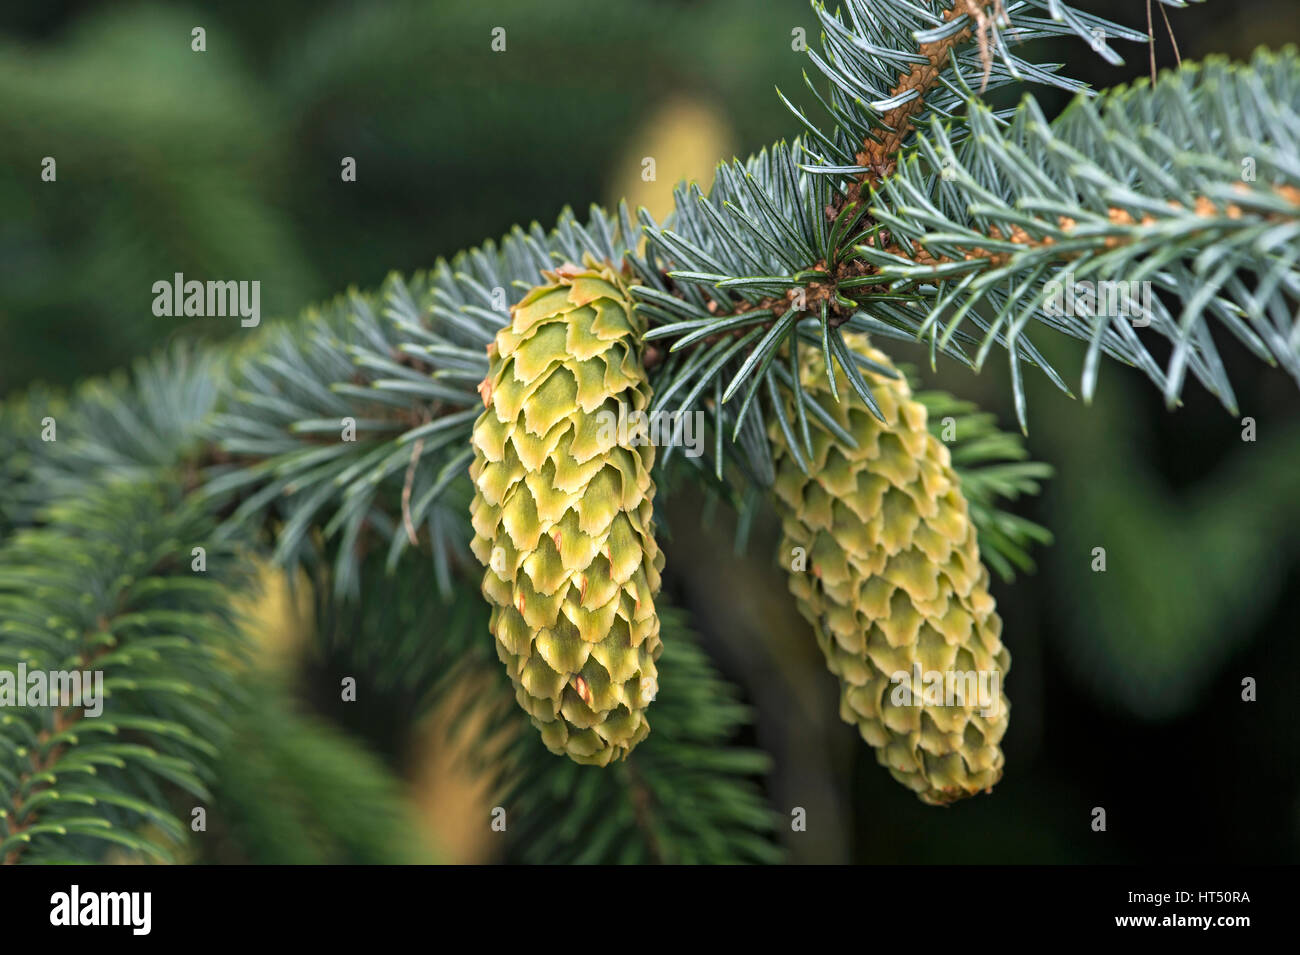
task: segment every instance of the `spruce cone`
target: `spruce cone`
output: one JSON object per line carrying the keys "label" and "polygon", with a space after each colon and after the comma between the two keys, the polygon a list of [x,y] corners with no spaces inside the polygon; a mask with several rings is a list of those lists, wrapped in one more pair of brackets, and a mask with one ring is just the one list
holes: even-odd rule
{"label": "spruce cone", "polygon": [[[843,369],[837,368],[840,402],[830,396],[823,353],[810,347],[800,356],[802,386],[858,443],[850,448],[809,417],[814,452],[804,475],[776,423],[769,429],[777,464],[776,493],[783,524],[782,559],[791,569],[790,586],[802,615],[811,622],[830,669],[841,680],[841,718],[854,724],[897,780],[931,804],[945,804],[991,788],[1001,776],[1004,759],[999,743],[1007,727],[1009,708],[1001,687],[1010,662],[978,549],[976,535],[947,447],[927,431],[925,407],[912,399],[906,382],[861,370],[886,421],[882,425],[847,384]],[[885,355],[871,348],[864,335],[845,335],[850,346],[884,367],[892,367]],[[806,554],[806,570],[796,563],[798,553]],[[793,400],[785,398],[793,422]]]}
{"label": "spruce cone", "polygon": [[473,428],[473,552],[486,566],[482,591],[492,606],[490,626],[522,707],[529,713],[548,748],[582,763],[602,765],[623,757],[650,732],[645,710],[657,691],[656,659],[660,653],[659,620],[653,605],[664,560],[652,533],[653,446],[625,447],[611,421],[648,407],[651,394],[639,351],[643,323],[614,270],[591,262],[585,267],[568,265],[544,274],[547,283],[532,290],[512,310],[512,320],[489,348],[492,365],[481,388],[486,408]]}

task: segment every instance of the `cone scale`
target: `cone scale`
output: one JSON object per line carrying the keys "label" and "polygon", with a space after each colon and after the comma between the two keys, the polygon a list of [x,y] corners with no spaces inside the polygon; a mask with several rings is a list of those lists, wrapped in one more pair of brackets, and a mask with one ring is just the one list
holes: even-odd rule
{"label": "cone scale", "polygon": [[[783,529],[782,558],[790,572],[789,585],[802,615],[810,621],[831,672],[840,680],[840,716],[856,727],[894,777],[929,804],[946,804],[991,788],[1002,775],[1004,758],[999,744],[1008,724],[1009,706],[1001,687],[1010,663],[974,530],[947,447],[926,429],[926,408],[911,398],[907,382],[860,369],[885,419],[882,424],[846,383],[844,370],[836,365],[841,400],[831,396],[822,352],[808,347],[800,356],[801,387],[857,442],[853,449],[809,417],[813,452],[805,475],[775,422],[770,432],[777,467],[775,490]],[[845,335],[851,348],[880,365],[892,368],[886,355],[870,347],[865,335]],[[795,420],[793,400],[786,395],[789,420]]]}
{"label": "cone scale", "polygon": [[585,266],[566,265],[550,273],[511,310],[511,322],[489,347],[490,371],[480,388],[485,407],[473,430],[473,553],[486,567],[481,590],[491,606],[490,628],[517,695],[548,748],[584,764],[605,765],[624,756],[650,732],[645,710],[657,692],[656,660],[661,648],[655,601],[664,559],[654,539],[652,517],[654,448],[622,436],[609,422],[649,406],[651,393],[639,350],[643,325],[619,276],[610,268],[589,261]]}

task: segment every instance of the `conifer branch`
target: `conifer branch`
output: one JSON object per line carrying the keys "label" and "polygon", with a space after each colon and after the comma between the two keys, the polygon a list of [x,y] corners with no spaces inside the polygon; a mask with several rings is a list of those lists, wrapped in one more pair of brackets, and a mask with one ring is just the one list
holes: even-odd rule
{"label": "conifer branch", "polygon": [[900,103],[880,116],[884,128],[879,134],[872,132],[854,158],[863,171],[850,183],[844,194],[846,203],[861,202],[864,193],[872,192],[882,179],[892,174],[897,154],[914,128],[911,120],[924,109],[926,93],[937,84],[954,48],[971,39],[977,25],[980,33],[980,54],[985,63],[985,84],[991,70],[992,60],[987,32],[992,18],[1006,15],[999,0],[992,15],[985,13],[983,5],[975,0],[958,0],[940,15],[945,23],[964,16],[969,23],[956,32],[918,44],[918,53],[924,60],[913,64],[889,91],[888,101]]}
{"label": "conifer branch", "polygon": [[[659,470],[684,469],[750,514],[774,479],[768,432],[781,434],[796,460],[808,449],[810,420],[848,448],[854,441],[799,385],[799,349],[822,349],[835,402],[851,392],[878,413],[862,373],[899,374],[851,348],[848,331],[917,344],[979,369],[995,345],[1007,351],[1018,418],[1026,423],[1022,364],[1038,365],[1062,390],[1067,385],[1031,343],[1030,330],[1059,332],[1086,343],[1083,394],[1092,394],[1101,354],[1142,369],[1176,402],[1188,372],[1234,407],[1209,321],[1300,381],[1300,166],[1300,61],[1293,50],[1234,66],[1215,60],[1095,98],[1056,67],[1022,59],[1012,51],[1033,38],[1080,36],[1114,62],[1107,40],[1146,37],[1051,0],[847,1],[834,15],[818,4],[824,47],[810,58],[827,86],[808,85],[830,120],[825,129],[796,111],[807,135],[721,167],[710,190],[683,185],[667,222],[594,208],[585,223],[566,212],[550,232],[535,224],[368,294],[354,291],[238,349],[175,349],[66,396],[35,390],[0,407],[0,533],[14,535],[0,551],[0,654],[6,659],[59,659],[70,624],[80,656],[127,673],[109,723],[146,741],[134,749],[95,748],[81,722],[55,713],[19,713],[0,724],[0,856],[15,859],[97,858],[104,839],[160,859],[168,848],[139,829],[146,821],[179,839],[162,784],[122,771],[131,763],[201,793],[225,724],[212,705],[230,690],[222,659],[238,642],[219,580],[194,583],[160,557],[184,539],[208,539],[212,511],[221,516],[217,553],[251,529],[281,563],[310,568],[334,651],[388,674],[409,720],[484,663],[482,607],[467,581],[469,431],[479,413],[490,344],[542,271],[589,257],[621,269],[650,328],[644,337],[655,411],[701,412],[712,435],[710,453],[686,463],[666,448]],[[775,859],[772,820],[752,782],[765,769],[761,755],[730,743],[747,715],[709,666],[679,615],[669,611],[654,732],[619,774],[554,761],[529,733],[487,750],[523,821],[512,842],[519,857],[540,861],[742,861]],[[932,431],[957,423],[950,448],[986,560],[1003,577],[1033,566],[1029,551],[1047,532],[1009,512],[1010,501],[1037,490],[1048,469],[1027,460],[1022,442],[967,405],[941,393],[921,393]],[[1057,315],[1044,307],[1067,273],[1088,281],[1150,281],[1159,294],[1142,312],[1148,326],[1097,314]],[[979,93],[1020,81],[1045,82],[1081,95],[1051,123],[1031,98],[1011,112],[984,107]],[[517,725],[519,715],[505,691],[486,693],[490,730]],[[404,559],[413,549],[430,562],[444,602],[433,608],[421,564]],[[102,756],[108,767],[96,788],[66,779]],[[1168,341],[1172,356],[1163,368],[1147,349],[1152,334]],[[34,439],[43,418],[58,420],[59,442]],[[188,644],[167,629],[179,613],[195,629]],[[95,617],[76,603],[90,569]],[[59,609],[54,616],[25,591],[37,584]],[[435,641],[419,639],[466,601]],[[392,631],[413,640],[394,648],[381,638]]]}
{"label": "conifer branch", "polygon": [[[48,526],[20,531],[0,552],[0,672],[14,681],[23,671],[44,676],[49,698],[7,702],[0,720],[0,857],[9,863],[32,861],[95,861],[110,844],[162,861],[172,858],[167,843],[182,843],[185,831],[169,804],[169,788],[206,801],[212,760],[226,730],[222,709],[235,695],[228,664],[240,646],[230,605],[231,588],[246,585],[245,564],[209,541],[210,524],[192,503],[183,503],[176,487],[113,483],[83,499],[57,505],[44,516]],[[209,544],[210,573],[191,573],[191,548]],[[78,674],[78,685],[48,674]]]}
{"label": "conifer branch", "polygon": [[[1236,402],[1207,322],[1210,316],[1264,362],[1279,365],[1300,382],[1300,318],[1295,305],[1300,285],[1294,248],[1300,231],[1300,172],[1293,160],[1300,137],[1300,117],[1291,105],[1300,86],[1300,57],[1289,51],[1259,54],[1248,67],[1215,59],[1168,74],[1153,88],[1143,84],[1075,104],[1051,124],[1032,100],[1026,100],[1006,124],[978,105],[971,112],[968,137],[956,142],[942,126],[928,131],[894,177],[882,186],[873,213],[900,252],[865,242],[860,251],[896,292],[922,291],[928,316],[918,331],[941,347],[965,323],[974,323],[985,334],[976,357],[981,363],[994,341],[985,329],[1003,331],[1014,345],[1032,320],[1087,342],[1083,387],[1084,397],[1092,395],[1102,352],[1143,370],[1174,404],[1189,372],[1233,411]],[[1085,281],[1118,293],[1120,308],[1085,304],[1073,309],[1057,300],[1067,285]],[[1171,359],[1162,370],[1143,339],[1155,333],[1173,344]],[[1024,424],[1023,394],[1017,385],[1018,411]]]}

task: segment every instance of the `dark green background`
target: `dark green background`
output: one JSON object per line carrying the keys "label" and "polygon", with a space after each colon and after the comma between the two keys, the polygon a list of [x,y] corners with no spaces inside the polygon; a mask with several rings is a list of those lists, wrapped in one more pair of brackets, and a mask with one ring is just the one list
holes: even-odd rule
{"label": "dark green background", "polygon": [[[61,386],[118,367],[173,336],[237,334],[238,322],[153,318],[151,284],[172,274],[262,280],[264,322],[349,286],[374,287],[388,270],[410,271],[532,219],[549,225],[562,206],[608,201],[629,172],[615,158],[655,106],[682,95],[720,107],[744,152],[798,131],[772,90],[798,93],[801,59],[790,51],[790,29],[814,23],[802,0],[606,3],[577,0],[534,2],[103,4],[17,0],[0,11],[0,396],[40,380]],[[1240,422],[1192,385],[1184,408],[1169,414],[1146,379],[1117,366],[1103,371],[1098,402],[1088,408],[1036,380],[1030,390],[1030,448],[1059,471],[1045,495],[1024,510],[1058,534],[1035,575],[995,587],[1014,661],[1007,775],[994,794],[945,811],[922,806],[893,782],[836,714],[836,690],[773,565],[774,527],[760,527],[747,554],[732,555],[724,528],[697,529],[687,501],[669,502],[668,590],[694,614],[713,656],[758,708],[756,742],[774,754],[773,805],[809,809],[809,832],[787,836],[795,861],[1295,861],[1300,854],[1300,739],[1293,701],[1300,657],[1294,595],[1300,594],[1300,401],[1293,383],[1223,343],[1243,412],[1258,421],[1258,442],[1242,443]],[[1184,58],[1224,51],[1241,60],[1260,42],[1275,46],[1300,39],[1300,16],[1293,2],[1215,2],[1171,14]],[[1131,48],[1125,68],[1107,68],[1081,42],[1042,52],[1099,87],[1146,73],[1146,51]],[[981,376],[944,368],[941,385],[1009,416],[1007,376],[995,363]],[[1081,6],[1143,27],[1141,3],[1097,0]],[[1078,380],[1079,352],[1066,342],[1048,353]],[[339,158],[357,157],[359,181],[340,183]],[[491,27],[508,28],[508,53],[490,52]],[[40,160],[58,158],[58,184],[39,181]],[[190,52],[190,28],[207,28],[207,53]],[[1107,547],[1107,574],[1089,571],[1094,546]],[[1258,679],[1259,702],[1240,702],[1240,681]],[[1092,807],[1107,808],[1109,831],[1090,831]],[[1173,60],[1157,15],[1161,66]]]}

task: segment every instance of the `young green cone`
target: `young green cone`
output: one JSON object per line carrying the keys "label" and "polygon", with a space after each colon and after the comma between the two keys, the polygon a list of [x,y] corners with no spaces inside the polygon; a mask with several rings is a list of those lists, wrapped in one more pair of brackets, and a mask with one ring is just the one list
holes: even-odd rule
{"label": "young green cone", "polygon": [[657,691],[656,659],[660,653],[659,620],[653,605],[664,560],[652,533],[653,446],[633,440],[617,424],[650,405],[650,390],[639,351],[643,323],[614,269],[591,262],[585,267],[567,265],[543,275],[548,282],[530,291],[512,310],[512,320],[490,347],[490,372],[481,387],[486,408],[473,428],[473,552],[486,566],[482,591],[492,606],[490,626],[521,705],[529,713],[548,748],[582,763],[604,765],[625,755],[650,732],[645,710]]}
{"label": "young green cone", "polygon": [[[877,419],[848,385],[843,368],[836,366],[841,400],[831,397],[822,351],[806,347],[800,358],[801,386],[858,444],[851,448],[808,415],[813,452],[805,475],[776,422],[770,430],[777,467],[775,490],[783,525],[782,559],[791,569],[790,588],[841,685],[841,717],[858,729],[896,779],[930,804],[945,804],[988,789],[1000,778],[1004,760],[999,744],[1007,726],[1009,707],[1001,687],[1010,662],[978,549],[976,535],[947,447],[927,431],[925,407],[912,399],[906,382],[861,370],[886,421]],[[845,335],[850,346],[879,365],[892,368],[886,356],[870,347],[865,335]],[[796,421],[792,398],[786,395],[788,420]]]}

